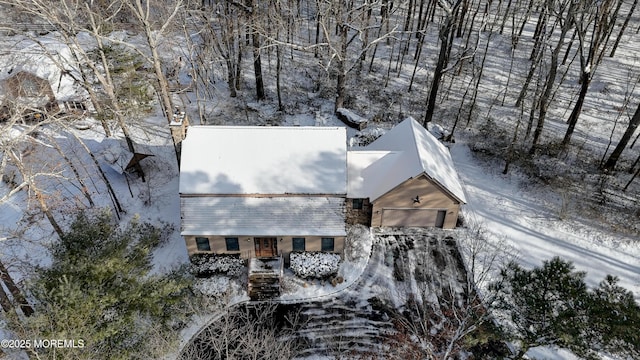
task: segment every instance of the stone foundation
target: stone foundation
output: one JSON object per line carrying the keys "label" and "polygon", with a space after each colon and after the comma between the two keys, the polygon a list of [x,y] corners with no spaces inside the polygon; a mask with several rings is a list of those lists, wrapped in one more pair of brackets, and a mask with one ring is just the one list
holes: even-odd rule
{"label": "stone foundation", "polygon": [[353,225],[360,224],[369,227],[371,224],[372,209],[372,205],[368,199],[362,199],[362,209],[353,209],[353,199],[345,199],[346,220],[346,224]]}

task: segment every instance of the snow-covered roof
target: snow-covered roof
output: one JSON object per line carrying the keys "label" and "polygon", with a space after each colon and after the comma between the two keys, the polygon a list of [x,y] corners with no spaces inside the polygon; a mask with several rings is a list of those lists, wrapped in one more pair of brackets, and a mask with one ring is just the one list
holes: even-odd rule
{"label": "snow-covered roof", "polygon": [[118,173],[121,174],[131,166],[135,165],[134,161],[138,161],[146,157],[155,155],[150,145],[138,143],[134,143],[135,154],[130,152],[126,141],[123,139],[103,138],[101,143],[104,148],[102,152],[102,157],[106,162],[108,166]]}
{"label": "snow-covered roof", "polygon": [[[376,188],[378,183],[384,180],[374,176],[365,176],[371,173],[372,164],[380,164],[386,162],[397,155],[397,152],[385,151],[362,151],[352,150],[347,152],[348,174],[348,179],[347,194],[349,198],[371,198],[371,189]],[[388,155],[390,156],[384,160],[380,160]]]}
{"label": "snow-covered roof", "polygon": [[[58,101],[78,100],[86,97],[86,91],[77,85],[74,79],[80,78],[80,70],[73,65],[77,63],[69,46],[50,37],[42,37],[37,41],[24,39],[8,55],[0,57],[0,79],[7,79],[19,72],[26,72],[48,81],[55,97]],[[60,63],[65,65],[64,72],[60,68]]]}
{"label": "snow-covered roof", "polygon": [[373,201],[379,197],[408,179],[425,174],[461,202],[466,203],[464,192],[451,158],[448,148],[441,143],[414,119],[409,117],[370,144],[359,151],[351,151],[348,158],[349,176],[348,197],[353,198],[368,197]]}
{"label": "snow-covered roof", "polygon": [[280,236],[284,235],[317,236],[346,236],[344,217],[344,199],[339,197],[240,197],[236,196],[218,197],[207,197],[197,196],[181,198],[182,218],[182,230],[181,235],[213,235]]}
{"label": "snow-covered roof", "polygon": [[347,175],[346,170],[346,129],[342,127],[276,127],[220,126],[193,126],[188,129],[186,138],[182,143],[179,193],[185,194],[346,194]]}

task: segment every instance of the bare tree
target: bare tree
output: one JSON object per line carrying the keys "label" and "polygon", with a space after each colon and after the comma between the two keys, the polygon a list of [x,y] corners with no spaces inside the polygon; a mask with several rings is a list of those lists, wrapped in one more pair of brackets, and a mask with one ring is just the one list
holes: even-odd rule
{"label": "bare tree", "polygon": [[453,34],[452,30],[455,19],[455,15],[463,0],[438,0],[437,4],[444,12],[444,18],[439,30],[438,35],[440,42],[440,46],[438,58],[434,72],[434,75],[431,83],[431,87],[427,101],[427,107],[423,122],[424,126],[431,121],[435,110],[435,106],[441,79],[448,62],[451,49],[451,45]]}
{"label": "bare tree", "polygon": [[222,59],[226,69],[229,92],[230,97],[236,97],[240,86],[241,63],[243,47],[243,42],[241,36],[241,30],[243,23],[242,11],[225,0],[214,4],[212,8],[204,7],[203,11],[191,11],[193,22],[192,29],[200,29],[197,33],[202,40],[202,45],[196,48],[192,55],[191,64],[194,69],[195,81],[202,83],[205,89],[211,85],[211,68]]}
{"label": "bare tree", "polygon": [[[549,72],[543,87],[543,92],[539,99],[538,110],[538,121],[535,128],[530,153],[535,152],[537,146],[544,127],[550,98],[557,74],[558,65],[558,61],[561,49],[564,44],[564,40],[568,32],[573,25],[574,9],[574,2],[564,3],[557,3],[549,1],[544,2],[548,12],[555,12],[560,28],[559,39],[551,55],[551,61],[549,67]],[[557,8],[550,8],[555,5],[560,6]]]}
{"label": "bare tree", "polygon": [[[105,95],[111,114],[116,120],[123,134],[129,149],[132,154],[136,152],[134,144],[126,121],[127,111],[121,107],[121,101],[116,92],[117,86],[114,80],[108,56],[109,47],[105,42],[103,31],[104,27],[118,15],[121,9],[120,7],[109,7],[110,13],[97,12],[92,9],[89,4],[79,0],[64,0],[55,6],[47,0],[36,0],[30,1],[21,0],[10,3],[22,11],[56,26],[59,30],[60,36],[59,40],[70,48],[73,48],[80,62],[77,66],[85,66],[91,70],[91,74],[98,82]],[[95,42],[96,60],[91,50],[87,49],[76,35],[81,31],[85,31],[90,34]],[[135,168],[139,175],[145,180],[142,167],[137,163]],[[0,0],[1,4],[7,0]]]}
{"label": "bare tree", "polygon": [[622,153],[626,147],[630,140],[633,135],[640,124],[640,105],[639,105],[630,121],[628,126],[615,149],[611,154],[606,162],[603,166],[603,171],[613,171]]}
{"label": "bare tree", "polygon": [[637,5],[638,1],[639,0],[634,0],[634,1],[622,25],[610,52],[609,56],[614,57],[616,51],[620,41],[627,27]]}
{"label": "bare tree", "polygon": [[[371,3],[367,2],[359,3],[343,0],[333,0],[329,1],[318,1],[317,5],[319,13],[319,25],[326,43],[321,44],[329,50],[329,57],[324,67],[326,71],[330,70],[334,61],[337,73],[336,92],[334,111],[343,107],[347,96],[347,79],[349,74],[361,61],[362,56],[371,48],[380,42],[393,36],[397,31],[396,27],[383,30],[387,23],[384,19],[389,14],[388,4]],[[369,24],[368,12],[380,6],[382,20],[374,25]],[[376,29],[379,29],[377,38],[364,43],[365,35]],[[331,23],[335,23],[336,31],[336,36],[331,35]],[[361,42],[357,50],[352,50],[356,42]]]}
{"label": "bare tree", "polygon": [[[18,126],[16,122],[23,121],[21,114],[25,113],[25,109],[16,110],[16,114],[0,127],[4,134],[12,133],[13,135],[0,139],[0,174],[9,173],[9,166],[14,176],[10,181],[12,188],[0,198],[0,202],[4,202],[22,190],[28,191],[28,199],[36,200],[39,207],[48,220],[53,229],[61,237],[63,232],[49,207],[47,200],[58,197],[44,189],[46,183],[56,179],[66,180],[63,170],[59,165],[58,159],[52,159],[44,152],[40,142],[37,138],[38,130],[51,119],[40,122],[36,122],[32,125]],[[38,109],[31,109],[32,112]]]}
{"label": "bare tree", "polygon": [[[141,31],[144,34],[150,55],[142,51],[139,52],[153,68],[157,83],[157,89],[167,122],[170,123],[173,119],[173,105],[168,82],[163,69],[163,62],[160,56],[160,52],[159,48],[163,37],[167,34],[169,30],[175,30],[174,22],[182,13],[184,5],[183,0],[174,0],[169,8],[166,7],[166,2],[158,2],[150,0],[125,0],[126,5],[134,16]],[[137,50],[138,48],[134,44],[126,44]]]}
{"label": "bare tree", "polygon": [[262,72],[261,47],[261,35],[259,31],[256,27],[266,15],[266,11],[263,11],[264,6],[254,0],[246,0],[246,6],[250,9],[246,12],[248,17],[249,31],[251,35],[252,49],[253,60],[256,89],[256,96],[258,100],[265,100],[265,93]]}
{"label": "bare tree", "polygon": [[[588,89],[597,66],[605,51],[606,45],[606,41],[614,27],[617,15],[623,0],[618,0],[618,5],[614,7],[615,0],[585,2],[576,19],[576,33],[578,37],[579,45],[579,53],[581,74],[580,79],[581,86],[579,94],[573,109],[567,121],[569,125],[562,141],[562,146],[568,145],[575,128],[583,106]],[[594,27],[589,31],[590,26]]]}
{"label": "bare tree", "polygon": [[273,303],[262,303],[253,305],[247,304],[227,308],[221,316],[216,319],[203,330],[183,349],[180,360],[195,360],[207,358],[244,359],[259,359],[270,360],[295,358],[299,351],[299,346],[293,333],[293,329],[298,325],[299,319],[295,313],[290,313],[284,317],[276,316],[278,305]]}

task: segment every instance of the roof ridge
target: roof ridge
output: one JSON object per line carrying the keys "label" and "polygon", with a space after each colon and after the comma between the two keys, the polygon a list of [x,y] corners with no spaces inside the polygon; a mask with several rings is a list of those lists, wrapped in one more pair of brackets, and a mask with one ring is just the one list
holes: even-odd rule
{"label": "roof ridge", "polygon": [[422,159],[419,146],[418,141],[417,135],[415,127],[416,125],[420,126],[426,130],[427,131],[429,130],[425,128],[416,121],[413,117],[408,117],[410,118],[406,118],[410,121],[411,129],[411,133],[413,137],[412,147],[415,151],[415,155],[416,155],[421,168],[424,173],[427,173],[427,170]]}

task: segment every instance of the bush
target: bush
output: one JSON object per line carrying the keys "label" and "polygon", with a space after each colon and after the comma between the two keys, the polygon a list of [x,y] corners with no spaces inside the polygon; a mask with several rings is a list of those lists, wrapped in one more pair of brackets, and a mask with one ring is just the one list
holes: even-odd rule
{"label": "bush", "polygon": [[340,256],[337,254],[318,252],[293,252],[290,256],[290,268],[296,275],[302,278],[316,278],[320,279],[327,278],[337,273],[340,261]]}
{"label": "bush", "polygon": [[162,224],[139,223],[136,218],[127,224],[120,225],[114,222],[108,212],[93,216],[80,213],[70,228],[52,248],[52,262],[49,267],[38,269],[28,289],[36,311],[34,315],[18,322],[13,328],[21,337],[28,338],[84,340],[84,347],[64,349],[64,354],[57,353],[55,348],[38,350],[39,358],[74,359],[124,359],[162,358],[177,339],[177,329],[184,324],[191,310],[184,305],[191,302],[189,287],[192,282],[181,272],[151,274],[153,251],[167,239]]}
{"label": "bush", "polygon": [[232,255],[218,254],[194,254],[191,258],[191,273],[195,276],[201,278],[209,277],[216,274],[223,274],[235,277],[240,276],[244,271],[244,260]]}
{"label": "bush", "polygon": [[598,358],[597,351],[602,350],[628,358],[638,358],[640,354],[640,337],[637,330],[640,324],[640,306],[635,302],[633,293],[617,285],[618,279],[609,275],[595,290],[589,291],[585,283],[585,273],[575,271],[572,263],[556,257],[531,270],[524,269],[515,263],[511,263],[501,271],[499,280],[491,285],[497,296],[493,306],[497,313],[507,315],[503,330],[505,334],[511,334],[513,340],[520,341],[520,349],[515,358],[520,360],[531,347],[554,345],[568,348],[578,355],[588,358]]}

